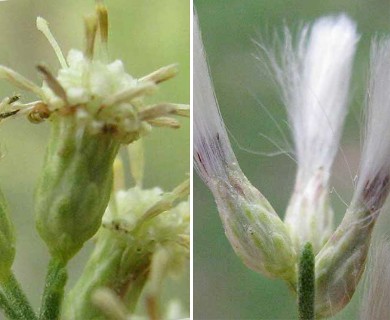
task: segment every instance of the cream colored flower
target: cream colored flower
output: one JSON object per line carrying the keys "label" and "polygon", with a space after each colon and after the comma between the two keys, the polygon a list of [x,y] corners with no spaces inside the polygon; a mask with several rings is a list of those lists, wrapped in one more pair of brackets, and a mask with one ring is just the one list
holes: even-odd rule
{"label": "cream colored flower", "polygon": [[47,38],[54,50],[61,65],[56,76],[44,65],[37,66],[44,79],[42,86],[38,86],[14,71],[4,66],[0,66],[0,77],[5,78],[20,88],[33,92],[38,96],[40,100],[25,104],[15,101],[4,105],[0,118],[4,118],[17,114],[27,113],[33,122],[38,122],[48,118],[53,114],[58,114],[64,116],[74,116],[79,126],[85,126],[90,133],[109,133],[123,143],[130,143],[150,131],[152,126],[162,126],[176,128],[180,126],[178,122],[169,116],[174,114],[188,116],[188,106],[179,104],[163,103],[152,105],[147,104],[144,98],[153,94],[158,89],[158,84],[175,76],[177,72],[177,65],[169,65],[138,79],[134,78],[126,72],[122,61],[116,60],[108,63],[94,58],[94,47],[97,31],[99,26],[103,46],[107,41],[107,27],[104,23],[106,13],[103,8],[98,6],[97,14],[86,20],[87,40],[85,51],[70,49],[66,60],[49,29],[48,24],[42,17],[37,17],[37,27]]}

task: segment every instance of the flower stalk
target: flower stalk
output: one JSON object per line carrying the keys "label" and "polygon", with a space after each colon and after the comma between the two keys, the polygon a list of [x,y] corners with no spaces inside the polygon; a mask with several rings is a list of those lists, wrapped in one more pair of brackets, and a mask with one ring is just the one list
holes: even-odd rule
{"label": "flower stalk", "polygon": [[10,319],[13,320],[19,319],[22,317],[18,314],[16,306],[12,305],[8,300],[5,295],[1,290],[0,292],[0,307],[5,315]]}
{"label": "flower stalk", "polygon": [[[34,320],[36,316],[21,287],[20,286],[11,269],[15,256],[15,239],[14,228],[9,215],[9,211],[4,194],[0,191],[0,273],[0,305],[8,315],[10,319],[25,320],[29,319]],[[17,98],[7,98],[1,103],[7,105],[11,104],[17,100]]]}
{"label": "flower stalk", "polygon": [[4,303],[7,309],[11,308],[14,312],[9,312],[14,318],[10,319],[21,320],[34,320],[38,319],[29,302],[13,273],[10,273],[8,277],[2,282],[2,288]]}
{"label": "flower stalk", "polygon": [[44,292],[42,298],[39,320],[43,320],[58,319],[61,313],[61,308],[64,295],[64,288],[66,284],[67,280],[67,273],[66,266],[63,261],[54,259],[52,259],[49,264],[46,278]]}

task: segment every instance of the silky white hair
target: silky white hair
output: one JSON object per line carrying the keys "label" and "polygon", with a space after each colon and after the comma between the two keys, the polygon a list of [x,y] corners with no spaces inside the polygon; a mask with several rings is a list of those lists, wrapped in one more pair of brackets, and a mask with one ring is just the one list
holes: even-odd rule
{"label": "silky white hair", "polygon": [[381,320],[389,318],[390,310],[389,300],[390,294],[390,242],[389,238],[383,238],[372,245],[371,250],[372,250],[366,271],[365,284],[360,313],[360,320]]}
{"label": "silky white hair", "polygon": [[276,50],[262,47],[266,54],[277,81],[280,85],[284,101],[291,125],[300,177],[303,181],[307,181],[317,169],[323,169],[327,181],[338,148],[343,125],[347,110],[349,85],[353,61],[359,36],[356,30],[356,24],[344,14],[337,16],[328,16],[316,20],[312,26],[306,25],[302,28],[296,44],[287,28],[285,32],[285,40],[282,46]]}
{"label": "silky white hair", "polygon": [[390,38],[373,39],[371,50],[370,71],[370,77],[365,111],[366,123],[361,161],[354,201],[362,201],[369,209],[374,211],[379,209],[382,205],[388,193],[390,170],[390,96],[389,92],[390,86]]}
{"label": "silky white hair", "polygon": [[193,136],[194,162],[195,168],[205,183],[209,185],[211,179],[217,178],[222,180],[226,178],[226,165],[237,161],[231,147],[214,92],[212,81],[209,72],[198,22],[196,14],[194,16],[194,33],[193,40],[194,62],[193,78],[194,106],[194,132]]}

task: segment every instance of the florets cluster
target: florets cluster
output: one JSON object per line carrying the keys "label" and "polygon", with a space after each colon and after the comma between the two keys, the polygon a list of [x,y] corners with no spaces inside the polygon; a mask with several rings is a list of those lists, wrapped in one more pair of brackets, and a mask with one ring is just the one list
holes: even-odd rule
{"label": "florets cluster", "polygon": [[116,193],[114,201],[115,205],[108,208],[103,218],[102,227],[103,228],[116,232],[130,243],[136,239],[140,248],[144,250],[152,252],[151,247],[158,245],[178,245],[186,251],[185,257],[189,252],[189,223],[190,219],[189,212],[189,202],[184,200],[173,207],[172,200],[184,195],[165,193],[160,188],[146,189],[142,189],[138,186],[125,191],[121,190]]}
{"label": "florets cluster", "polygon": [[189,116],[188,106],[179,104],[165,103],[149,105],[145,102],[145,97],[154,93],[158,87],[158,84],[175,76],[177,72],[176,65],[169,65],[139,79],[133,77],[126,72],[122,61],[118,60],[107,63],[94,57],[94,47],[97,30],[99,25],[104,50],[107,40],[107,27],[104,23],[105,12],[100,10],[94,19],[87,20],[86,27],[87,35],[86,48],[84,52],[74,49],[70,50],[66,60],[63,55],[45,20],[39,17],[37,21],[37,28],[47,37],[57,56],[61,66],[56,76],[52,74],[45,65],[38,65],[38,70],[44,78],[41,88],[9,68],[0,65],[0,77],[5,78],[19,87],[35,93],[41,100],[25,104],[19,102],[19,97],[3,101],[1,118],[5,118],[19,114],[28,114],[29,119],[34,122],[40,122],[54,115],[73,117],[79,127],[85,127],[90,134],[110,134],[121,143],[130,143],[151,130],[152,126],[178,128],[180,124],[169,116],[174,115]]}

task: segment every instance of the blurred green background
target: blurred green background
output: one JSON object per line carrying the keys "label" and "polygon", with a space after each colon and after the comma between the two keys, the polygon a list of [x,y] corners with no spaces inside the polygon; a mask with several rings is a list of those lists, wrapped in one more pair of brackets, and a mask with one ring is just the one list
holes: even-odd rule
{"label": "blurred green background", "polygon": [[[277,88],[264,68],[253,56],[257,51],[252,39],[270,44],[276,31],[281,31],[284,25],[295,31],[301,23],[311,22],[320,16],[344,12],[357,21],[361,37],[354,66],[353,77],[350,93],[350,110],[343,136],[342,147],[345,158],[339,153],[334,166],[332,185],[338,193],[332,191],[332,202],[337,216],[336,223],[340,221],[345,211],[353,190],[353,181],[359,162],[362,110],[366,89],[367,71],[369,59],[369,44],[373,36],[390,34],[390,2],[386,0],[333,0],[329,1],[289,0],[193,0],[198,13],[204,42],[221,111],[227,127],[235,141],[231,141],[242,169],[250,180],[269,200],[279,214],[283,216],[294,183],[295,165],[287,156],[269,157],[258,154],[278,151],[272,144],[261,136],[261,133],[281,144],[285,150],[290,148],[283,143],[281,135],[265,110],[266,108],[289,136],[285,111]],[[246,268],[234,253],[226,238],[211,194],[196,175],[194,182],[194,319],[297,319],[294,298],[282,281],[266,278]],[[358,319],[359,302],[362,282],[351,303],[334,319]],[[377,235],[386,231],[390,225],[388,207],[380,219],[375,231]]]}
{"label": "blurred green background", "polygon": [[[135,77],[139,77],[167,64],[178,63],[180,71],[177,77],[161,85],[159,92],[152,99],[157,101],[189,103],[190,83],[190,1],[176,0],[147,0],[143,1],[129,0],[108,0],[104,2],[109,9],[110,27],[109,50],[111,59],[122,59],[128,72]],[[44,152],[49,132],[49,124],[34,125],[21,118],[0,123],[0,149],[1,153],[0,176],[0,184],[8,200],[17,234],[17,253],[14,269],[17,276],[35,307],[39,304],[48,258],[47,250],[35,231],[33,216],[33,194],[36,182],[41,170]],[[86,1],[68,0],[10,0],[6,2],[0,2],[0,63],[14,69],[37,83],[42,83],[35,67],[39,62],[45,62],[53,72],[58,69],[59,65],[53,51],[44,37],[35,27],[36,16],[42,16],[48,20],[52,31],[65,54],[72,48],[83,49],[84,41],[83,16],[93,12],[95,2],[91,0]],[[168,191],[185,179],[189,171],[189,119],[178,119],[183,124],[180,130],[156,129],[145,139],[146,151],[146,187],[160,186]],[[189,271],[182,278],[169,284],[170,291],[183,301],[185,309],[189,309]],[[78,276],[92,246],[88,244],[76,258],[71,262],[68,289]],[[1,80],[0,85],[0,96],[4,97],[20,91]],[[30,101],[36,97],[22,91],[22,101]]]}

